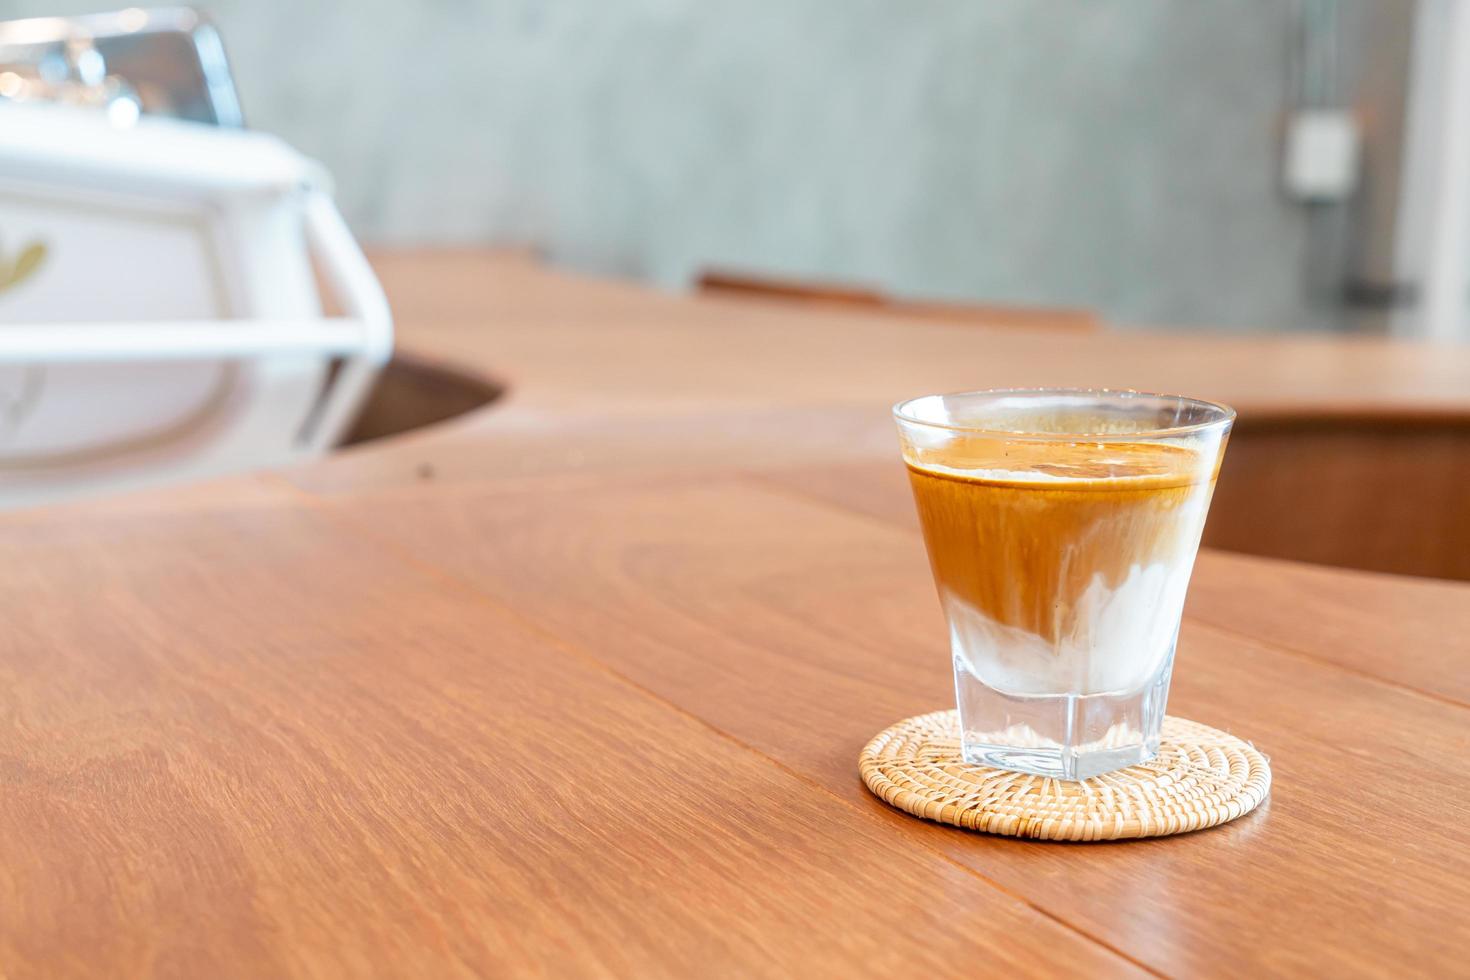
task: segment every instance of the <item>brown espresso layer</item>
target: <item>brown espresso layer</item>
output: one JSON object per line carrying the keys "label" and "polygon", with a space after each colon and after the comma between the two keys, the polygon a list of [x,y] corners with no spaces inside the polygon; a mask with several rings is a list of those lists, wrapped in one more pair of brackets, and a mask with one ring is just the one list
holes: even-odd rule
{"label": "brown espresso layer", "polygon": [[953,438],[941,449],[912,451],[907,466],[935,577],[942,594],[962,601],[994,622],[1030,633],[1051,644],[1076,634],[1085,596],[1119,587],[1137,567],[1192,560],[1215,477],[1218,453],[1207,459],[1192,448],[1166,444],[1021,441],[978,436]]}

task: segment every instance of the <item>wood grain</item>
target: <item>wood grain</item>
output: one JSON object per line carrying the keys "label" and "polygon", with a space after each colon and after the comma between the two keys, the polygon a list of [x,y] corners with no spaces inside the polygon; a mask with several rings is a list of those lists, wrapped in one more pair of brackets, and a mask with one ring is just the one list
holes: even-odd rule
{"label": "wood grain", "polygon": [[512,395],[509,403],[484,414],[452,421],[401,442],[352,448],[325,467],[314,465],[286,472],[286,478],[300,487],[325,496],[351,496],[391,489],[415,493],[431,482],[437,489],[474,486],[517,487],[532,481],[582,479],[590,481],[638,479],[645,481],[810,465],[814,459],[832,463],[879,460],[891,465],[896,457],[894,432],[886,410],[815,407],[802,411],[800,425],[793,425],[789,409],[621,414],[610,416],[598,412],[550,413],[516,404]]}
{"label": "wood grain", "polygon": [[0,516],[0,841],[0,976],[391,976],[1112,975],[1430,975],[1463,972],[1470,890],[1470,672],[1470,585],[1203,553],[1181,640],[1171,710],[1256,741],[1276,769],[1274,796],[1249,818],[1201,835],[1116,845],[1048,847],[957,832],[904,817],[869,796],[854,771],[860,745],[895,719],[951,703],[945,638],[886,411],[895,399],[920,392],[1008,384],[1105,384],[1182,391],[1237,403],[1244,417],[1470,417],[1470,352],[1363,340],[1054,335],[663,295],[622,283],[573,279],[529,261],[468,252],[378,255],[407,348],[508,385],[492,407],[284,473]]}
{"label": "wood grain", "polygon": [[[476,589],[494,595],[652,691],[860,805],[867,799],[852,775],[852,753],[891,720],[944,706],[951,698],[946,643],[920,545],[912,535],[747,484],[712,484],[541,494],[536,502],[500,495],[462,494],[414,505],[363,498],[343,506],[367,527],[392,531],[386,513],[409,511],[400,545],[436,561]],[[1462,709],[1192,623],[1185,631],[1171,711],[1253,739],[1277,769],[1277,790],[1265,811],[1170,852],[1062,848],[1042,854],[964,835],[937,836],[900,819],[893,825],[1032,898],[1045,911],[1139,954],[1147,966],[1165,973],[1233,972],[1265,967],[1328,970],[1415,956],[1427,964],[1452,965],[1456,944],[1470,941],[1459,907],[1470,898],[1470,854],[1459,848],[1464,809],[1447,801],[1470,799],[1470,739]],[[1387,903],[1372,868],[1393,865],[1397,899]]]}
{"label": "wood grain", "polygon": [[[714,962],[719,972],[947,970],[978,955],[998,969],[1134,973],[1129,963],[929,850],[888,848],[879,823],[557,645],[465,589],[409,567],[306,510],[228,511],[159,524],[131,517],[13,527],[0,544],[5,792],[1,797],[0,960],[8,976],[110,975],[227,976],[298,974],[688,976]],[[896,915],[912,924],[912,936],[867,926]]]}
{"label": "wood grain", "polygon": [[1206,551],[1201,555],[1191,587],[1188,615],[1222,629],[1242,632],[1298,655],[1331,663],[1436,697],[1470,707],[1470,603],[1463,584],[1343,570]]}

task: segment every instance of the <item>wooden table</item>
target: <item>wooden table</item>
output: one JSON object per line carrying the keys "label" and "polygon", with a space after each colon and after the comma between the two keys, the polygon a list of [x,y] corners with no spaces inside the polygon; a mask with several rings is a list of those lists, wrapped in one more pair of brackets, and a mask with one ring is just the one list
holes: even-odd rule
{"label": "wooden table", "polygon": [[405,348],[506,382],[503,401],[446,425],[362,446],[296,471],[6,516],[0,523],[0,976],[524,975],[623,976],[1129,974],[1203,975],[1465,973],[1470,958],[1470,586],[1209,552],[1201,557],[1180,644],[1171,711],[1249,737],[1272,758],[1274,795],[1258,812],[1227,827],[1177,838],[1091,846],[1042,844],[957,832],[895,813],[864,791],[854,761],[865,739],[893,720],[950,702],[945,640],[886,411],[910,393],[1001,384],[1105,384],[1187,391],[1254,411],[1327,411],[1342,405],[1437,413],[1470,409],[1470,354],[1347,340],[1054,334],[678,297],[547,272],[524,260],[471,253],[380,256]]}

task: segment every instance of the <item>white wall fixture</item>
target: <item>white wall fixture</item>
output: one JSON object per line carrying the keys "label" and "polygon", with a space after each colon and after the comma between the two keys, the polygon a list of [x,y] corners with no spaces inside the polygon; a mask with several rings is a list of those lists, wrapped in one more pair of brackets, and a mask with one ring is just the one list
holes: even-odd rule
{"label": "white wall fixture", "polygon": [[1348,200],[1357,188],[1359,171],[1360,139],[1356,121],[1348,110],[1300,110],[1287,121],[1284,185],[1294,198],[1307,203],[1330,203]]}
{"label": "white wall fixture", "polygon": [[[0,105],[0,508],[285,464],[326,450],[342,436],[391,350],[391,319],[381,288],[330,199],[328,180],[320,168],[270,135],[149,117],[116,129],[103,114],[53,105]],[[314,267],[346,315],[323,318]]]}

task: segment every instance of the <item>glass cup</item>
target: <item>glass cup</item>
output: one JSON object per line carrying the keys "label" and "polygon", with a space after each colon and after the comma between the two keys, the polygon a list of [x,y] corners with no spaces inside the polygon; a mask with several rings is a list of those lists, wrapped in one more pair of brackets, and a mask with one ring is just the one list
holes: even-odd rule
{"label": "glass cup", "polygon": [[1158,749],[1182,607],[1219,467],[1235,413],[1229,407],[1181,397],[1112,390],[1017,389],[925,396],[900,403],[893,409],[934,576],[949,628],[964,758],[972,763],[1065,779],[1081,779],[1148,760]]}

